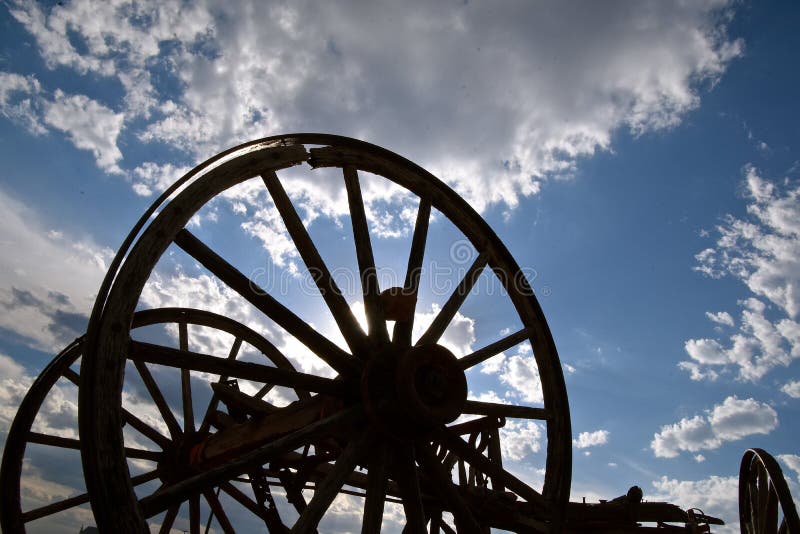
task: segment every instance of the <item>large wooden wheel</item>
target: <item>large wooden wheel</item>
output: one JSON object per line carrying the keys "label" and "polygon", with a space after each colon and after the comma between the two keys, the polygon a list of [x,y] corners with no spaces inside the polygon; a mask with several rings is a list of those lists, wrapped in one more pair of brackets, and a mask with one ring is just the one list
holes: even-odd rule
{"label": "large wooden wheel", "polygon": [[[362,497],[362,532],[380,532],[387,502],[402,503],[402,522],[407,532],[452,530],[441,514],[448,516],[459,531],[474,532],[515,524],[511,509],[523,510],[528,531],[558,531],[568,498],[571,474],[571,434],[566,390],[555,346],[538,302],[512,256],[491,229],[465,201],[425,170],[389,151],[354,139],[318,134],[298,134],[264,139],[234,148],[202,164],[169,189],[143,217],[119,253],[100,291],[90,323],[80,386],[80,426],[85,477],[98,527],[111,533],[146,532],[149,519],[259,468],[274,474],[313,449],[314,468],[291,469],[294,481],[269,480],[287,494],[300,484],[300,498],[290,498],[299,514],[272,531],[313,532],[338,495],[350,493]],[[125,458],[120,394],[126,362],[157,364],[269,383],[308,393],[308,398],[275,413],[228,426],[195,441],[190,453],[179,458],[178,474],[154,494],[137,500]],[[281,370],[253,363],[224,362],[212,356],[132,341],[129,327],[140,296],[157,262],[173,244],[329,365],[335,376]],[[192,217],[210,201],[233,186],[252,179],[265,187],[347,345],[345,349],[331,341],[233,266],[221,253],[224,243],[201,242],[187,227]],[[282,169],[303,165],[312,175],[318,168],[338,168],[347,193],[368,329],[362,330],[277,176]],[[396,288],[379,287],[358,172],[381,175],[417,197],[418,209],[404,285]],[[414,313],[432,208],[451,221],[476,250],[478,256],[425,332],[412,343]],[[438,342],[483,271],[488,268],[496,275],[523,324],[521,329],[473,353],[455,355]],[[467,400],[467,371],[490,357],[528,341],[541,379],[543,407],[516,406]],[[539,492],[507,470],[503,462],[500,430],[509,418],[537,420],[547,429],[544,484]],[[395,320],[391,336],[386,320]],[[464,423],[465,413],[478,418]]]}
{"label": "large wooden wheel", "polygon": [[[271,389],[266,383],[244,398],[238,387],[223,376],[205,377],[205,381],[195,380],[194,389],[188,381],[182,381],[188,394],[176,399],[169,398],[158,383],[159,369],[137,361],[131,374],[126,377],[129,386],[147,390],[157,417],[146,417],[141,414],[141,408],[126,402],[122,408],[124,422],[130,433],[126,438],[125,455],[130,469],[139,472],[130,480],[139,493],[150,494],[174,475],[174,457],[185,444],[190,413],[191,391],[210,397],[204,414],[198,418],[197,433],[207,433],[225,417],[241,417],[248,411],[276,409],[263,399]],[[29,446],[51,448],[50,452],[56,454],[66,449],[80,450],[80,440],[64,436],[64,430],[74,430],[77,434],[77,427],[42,433],[35,430],[36,417],[60,380],[66,387],[79,385],[80,360],[85,348],[85,336],[77,339],[56,356],[37,378],[22,401],[7,436],[0,472],[0,525],[4,534],[24,533],[29,523],[73,510],[89,503],[89,495],[84,493],[56,500],[46,505],[23,510],[22,488],[23,466]],[[178,346],[193,346],[192,329],[201,327],[199,334],[225,334],[231,343],[226,358],[232,361],[253,351],[278,369],[290,371],[294,368],[266,339],[251,329],[226,317],[205,311],[182,308],[160,308],[138,312],[134,315],[132,329],[146,330],[153,326],[171,326],[177,333]],[[226,514],[219,497],[220,491],[254,513],[261,519],[269,516],[270,511],[258,494],[265,486],[265,473],[250,471],[246,477],[252,488],[248,493],[228,484],[203,495],[204,524],[213,521],[226,522]],[[173,525],[181,507],[174,506],[162,519],[162,528],[166,533]],[[189,500],[188,507],[201,510],[199,503]],[[207,385],[208,391],[200,391],[199,384]],[[308,398],[307,394],[300,392],[298,398]]]}
{"label": "large wooden wheel", "polygon": [[739,510],[741,533],[746,534],[783,534],[800,532],[800,521],[795,505],[780,467],[773,457],[762,449],[754,448],[746,451],[741,462],[739,480]]}

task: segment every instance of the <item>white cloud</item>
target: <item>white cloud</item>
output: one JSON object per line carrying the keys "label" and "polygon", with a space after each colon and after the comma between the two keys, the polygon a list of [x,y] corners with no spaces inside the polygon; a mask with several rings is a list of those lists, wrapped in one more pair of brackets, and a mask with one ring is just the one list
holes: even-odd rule
{"label": "white cloud", "polygon": [[684,370],[689,371],[691,380],[698,381],[705,379],[712,381],[716,380],[719,376],[718,372],[690,361],[679,362],[678,367]]}
{"label": "white cloud", "polygon": [[694,460],[698,463],[702,463],[705,462],[706,458],[705,456],[701,454],[698,454],[694,456]]}
{"label": "white cloud", "polygon": [[46,128],[40,124],[38,108],[38,102],[34,97],[42,90],[39,81],[33,75],[25,76],[13,73],[0,72],[0,114],[13,122],[21,125],[34,135],[40,135],[46,133]]}
{"label": "white cloud", "polygon": [[782,462],[794,472],[800,482],[800,456],[793,454],[782,454],[775,457]]}
{"label": "white cloud", "polygon": [[503,457],[512,460],[522,460],[527,454],[539,452],[541,448],[542,429],[540,424],[533,421],[521,421],[510,419],[506,421],[506,425],[500,429],[500,440]]}
{"label": "white cloud", "polygon": [[793,398],[800,398],[800,381],[788,381],[785,385],[781,387],[781,391]]}
{"label": "white cloud", "polygon": [[[800,308],[800,186],[792,185],[786,180],[778,184],[762,178],[755,167],[748,165],[744,167],[747,217],[741,219],[728,214],[716,228],[717,239],[714,247],[705,249],[696,255],[698,264],[694,269],[710,277],[730,276],[743,282],[754,296],[740,301],[741,318],[738,330],[731,335],[727,343],[707,338],[688,340],[684,346],[692,361],[679,363],[680,367],[690,372],[692,379],[716,378],[717,374],[711,367],[738,369],[740,379],[757,381],[775,367],[789,365],[793,359],[800,357],[800,324],[795,320]],[[726,312],[705,314],[716,323],[732,327],[735,323],[732,316]],[[762,299],[769,301],[777,309],[770,309]]]}
{"label": "white cloud", "polygon": [[740,302],[742,309],[739,330],[731,336],[727,347],[717,339],[704,338],[687,340],[685,344],[685,350],[692,360],[679,363],[679,367],[690,372],[693,380],[708,378],[713,380],[718,376],[714,368],[738,367],[738,375],[740,379],[754,381],[761,378],[773,368],[787,365],[800,356],[800,324],[791,319],[785,318],[779,321],[771,321],[768,316],[766,304],[753,297]]}
{"label": "white cloud", "polygon": [[[449,349],[458,357],[464,356],[473,352],[473,344],[476,338],[474,329],[475,321],[471,318],[456,311],[455,315],[444,332],[438,343]],[[440,310],[438,305],[432,303],[430,311],[426,312],[418,311],[415,315],[412,337],[415,340],[425,332]]]}
{"label": "white cloud", "polygon": [[576,448],[581,449],[607,444],[610,433],[606,430],[598,430],[591,432],[581,432],[577,438],[573,440],[573,444]]}
{"label": "white cloud", "polygon": [[[449,181],[481,211],[491,202],[515,206],[520,195],[536,194],[547,176],[572,173],[579,158],[610,148],[613,132],[625,127],[635,134],[672,127],[698,105],[701,91],[721,77],[730,61],[742,54],[742,43],[726,37],[731,3],[719,0],[678,4],[668,3],[607,4],[576,10],[563,3],[543,11],[522,1],[498,10],[475,2],[456,7],[420,2],[399,6],[392,2],[334,5],[299,2],[285,5],[248,1],[202,4],[147,1],[133,7],[76,0],[48,9],[20,0],[11,7],[11,14],[33,35],[46,64],[118,79],[124,91],[127,115],[149,118],[140,139],[175,146],[197,159],[243,140],[278,131],[335,131],[376,142],[406,154]],[[151,80],[166,73],[180,92],[162,92]]]}
{"label": "white cloud", "polygon": [[739,532],[738,513],[738,476],[725,477],[712,475],[708,478],[694,481],[673,479],[663,476],[658,480],[652,482],[656,494],[649,494],[645,496],[648,500],[669,502],[675,504],[684,509],[698,508],[708,515],[721,518],[726,522],[723,527],[715,526],[713,531],[724,533],[734,534]]}
{"label": "white cloud", "polygon": [[154,162],[146,162],[136,167],[130,174],[133,183],[132,187],[135,193],[141,196],[149,196],[155,193],[159,194],[165,190],[187,172],[190,171],[188,167],[177,166],[169,163],[163,164],[158,164]]}
{"label": "white cloud", "polygon": [[516,352],[511,356],[501,353],[484,362],[481,367],[481,372],[487,374],[497,374],[501,382],[511,387],[510,395],[528,403],[541,404],[543,401],[543,395],[540,376],[536,362],[529,344],[522,344],[517,347]]}
{"label": "white cloud", "polygon": [[0,311],[0,327],[12,331],[35,348],[49,352],[57,350],[82,333],[98,287],[113,254],[110,249],[99,246],[87,237],[51,231],[38,214],[0,190],[0,244],[6,250],[14,250],[13,254],[0,254]]}
{"label": "white cloud", "polygon": [[698,269],[712,276],[728,275],[742,280],[753,293],[766,298],[783,309],[793,319],[800,310],[800,200],[800,187],[782,187],[762,178],[753,166],[747,165],[745,169],[748,219],[741,219],[728,215],[716,229],[719,235],[715,248],[704,251],[698,259]]}
{"label": "white cloud", "polygon": [[60,90],[56,90],[53,101],[45,104],[44,120],[47,124],[68,134],[69,139],[77,148],[92,151],[98,166],[106,172],[116,174],[124,174],[118,165],[123,156],[116,143],[120,132],[123,127],[124,117],[123,113],[117,113],[100,103],[84,95],[68,95]]}
{"label": "white cloud", "polygon": [[192,46],[211,32],[211,15],[205,6],[188,4],[175,0],[143,1],[131,6],[123,2],[107,2],[99,3],[88,0],[76,0],[62,3],[45,12],[37,3],[27,0],[15,0],[10,12],[35,38],[39,51],[49,68],[64,67],[71,68],[81,74],[89,72],[103,76],[117,76],[126,93],[124,99],[133,115],[140,114],[147,116],[155,101],[149,69],[160,67],[158,57],[164,58],[162,44],[168,41],[172,44],[167,54],[179,52],[174,47]]}
{"label": "white cloud", "polygon": [[704,415],[696,415],[690,418],[684,418],[674,424],[662,426],[659,432],[654,435],[651,447],[657,457],[672,458],[677,457],[681,451],[696,452],[706,449],[716,449],[727,441],[734,441],[753,434],[768,434],[778,426],[778,417],[776,411],[768,405],[750,398],[746,399],[739,399],[735,396],[729,396],[720,404],[716,405]]}
{"label": "white cloud", "polygon": [[723,311],[715,313],[706,312],[706,317],[712,321],[718,324],[728,326],[734,326],[734,321],[732,316],[728,312]]}

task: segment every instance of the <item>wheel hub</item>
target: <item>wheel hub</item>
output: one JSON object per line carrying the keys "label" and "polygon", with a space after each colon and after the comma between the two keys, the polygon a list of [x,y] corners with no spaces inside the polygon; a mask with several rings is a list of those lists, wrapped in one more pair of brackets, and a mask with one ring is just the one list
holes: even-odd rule
{"label": "wheel hub", "polygon": [[467,396],[467,384],[465,374],[458,365],[458,360],[449,350],[440,345],[424,345],[412,348],[400,354],[388,351],[367,363],[362,379],[362,397],[368,414],[373,424],[392,435],[400,437],[413,437],[434,427],[452,422],[461,415]]}

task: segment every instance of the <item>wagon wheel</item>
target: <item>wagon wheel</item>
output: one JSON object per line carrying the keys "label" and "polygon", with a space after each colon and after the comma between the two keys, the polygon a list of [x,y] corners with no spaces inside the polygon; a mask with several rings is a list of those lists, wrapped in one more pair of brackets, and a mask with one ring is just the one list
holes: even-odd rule
{"label": "wagon wheel", "polygon": [[[506,519],[478,510],[481,494],[453,483],[451,467],[461,463],[491,482],[491,491],[519,501],[538,531],[557,530],[569,495],[571,472],[571,441],[567,397],[557,353],[541,309],[514,259],[490,228],[464,200],[423,169],[393,153],[363,142],[324,134],[300,134],[263,139],[232,149],[202,164],[174,185],[143,217],[118,254],[98,296],[90,324],[80,391],[80,424],[84,470],[96,520],[102,531],[145,532],[147,519],[196,494],[241,475],[253,466],[280,464],[288,455],[325,441],[332,461],[305,488],[314,492],[291,529],[295,532],[312,532],[337,496],[353,487],[363,488],[362,532],[377,532],[381,528],[386,501],[401,500],[408,532],[440,529],[439,513],[450,512],[459,531],[479,532]],[[217,361],[185,350],[171,350],[132,341],[127,328],[143,288],[160,257],[174,243],[217,278],[294,337],[336,372],[335,378],[299,372],[275,373],[269,367],[229,365],[224,371],[230,376],[255,377],[312,394],[302,420],[284,417],[279,431],[268,421],[256,427],[221,430],[207,443],[202,443],[191,473],[150,496],[137,501],[125,461],[121,436],[120,383],[126,361],[159,363],[201,371],[216,369]],[[345,350],[329,340],[226,261],[216,250],[193,235],[186,227],[193,215],[216,196],[248,179],[262,181],[349,348]],[[341,168],[349,202],[368,327],[367,334],[358,324],[282,186],[276,171],[307,163],[312,168]],[[382,176],[417,196],[419,203],[404,288],[379,288],[359,180],[359,170]],[[450,220],[474,246],[479,255],[421,338],[412,345],[411,334],[431,208]],[[497,275],[524,328],[470,354],[456,356],[437,343],[485,267]],[[530,342],[541,381],[544,406],[539,408],[468,401],[465,371],[526,340]],[[485,427],[496,436],[505,418],[534,419],[546,426],[547,443],[544,485],[540,493],[504,468],[497,438],[483,451],[462,436],[476,432],[453,422],[464,413],[484,416],[471,424]],[[247,436],[250,429],[270,438],[258,442]],[[391,338],[385,320],[396,320]],[[159,211],[150,223],[146,217]]]}
{"label": "wagon wheel", "polygon": [[[58,381],[63,378],[77,386],[79,382],[79,374],[73,369],[85,349],[85,336],[77,339],[56,356],[37,378],[22,401],[8,433],[0,471],[0,486],[3,490],[0,500],[0,524],[4,533],[24,533],[28,523],[73,509],[89,503],[89,496],[85,493],[58,500],[47,505],[23,511],[21,493],[23,462],[27,446],[33,444],[61,449],[79,449],[81,443],[77,439],[33,431],[34,422],[42,406]],[[162,418],[157,426],[145,421],[133,413],[125,412],[125,423],[153,446],[128,446],[125,450],[126,457],[155,463],[156,467],[131,478],[135,487],[166,478],[165,471],[169,465],[168,456],[178,448],[185,429],[180,426],[156,381],[152,370],[143,364],[138,364],[135,372],[157,405]],[[227,358],[234,359],[241,356],[243,342],[259,351],[277,368],[289,371],[294,368],[275,348],[271,343],[251,329],[228,318],[205,311],[182,308],[162,308],[137,312],[134,316],[132,329],[156,325],[174,325],[178,328],[180,344],[190,344],[189,325],[197,325],[229,334],[234,338]],[[233,493],[240,502],[262,515],[269,514],[269,509],[234,487],[227,486],[204,496],[213,514],[217,508],[218,520],[226,514],[219,503],[219,490]],[[231,397],[237,395],[232,388],[225,398],[224,379],[220,376],[219,383],[212,387],[221,394],[213,394],[202,420],[206,422],[219,413],[220,402],[232,404]],[[261,399],[272,389],[266,384],[252,398],[251,403],[265,402]],[[176,507],[166,516],[163,526],[167,530],[172,526],[178,511]],[[299,392],[299,397],[306,398],[307,394]],[[202,423],[198,432],[204,432]]]}
{"label": "wagon wheel", "polygon": [[790,533],[800,532],[800,520],[787,484],[780,467],[773,457],[762,449],[754,448],[746,451],[741,462],[739,480],[739,509],[741,532],[745,534]]}

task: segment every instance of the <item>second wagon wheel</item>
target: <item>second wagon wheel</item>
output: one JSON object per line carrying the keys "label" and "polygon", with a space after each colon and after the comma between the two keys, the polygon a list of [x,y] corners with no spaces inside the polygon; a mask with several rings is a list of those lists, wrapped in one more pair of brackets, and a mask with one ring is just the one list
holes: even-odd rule
{"label": "second wagon wheel", "polygon": [[[291,531],[312,533],[339,494],[348,493],[362,496],[362,532],[380,532],[387,502],[401,502],[406,532],[450,530],[441,520],[441,512],[450,513],[459,532],[482,532],[493,525],[502,528],[510,519],[490,504],[516,500],[515,510],[524,510],[531,531],[557,531],[568,499],[571,474],[571,438],[567,395],[556,349],[539,304],[514,259],[492,230],[462,198],[425,170],[392,152],[357,140],[322,134],[297,134],[264,139],[232,149],[199,166],[180,181],[181,191],[150,210],[159,212],[140,233],[128,252],[124,246],[98,297],[89,330],[80,397],[82,458],[93,509],[101,532],[147,532],[147,520],[190,496],[238,477],[256,465],[282,466],[296,453],[313,447],[329,457],[314,476],[279,483],[287,492],[294,483],[303,483],[305,497]],[[222,429],[194,448],[192,466],[184,478],[139,501],[134,498],[121,437],[120,387],[126,361],[159,363],[197,371],[221,372],[218,359],[184,350],[171,350],[132,341],[128,329],[140,296],[158,261],[176,247],[303,345],[333,371],[329,373],[279,372],[265,365],[226,365],[226,375],[262,380],[312,394],[309,399],[274,419]],[[338,345],[292,311],[292,295],[279,300],[231,264],[225,253],[228,237],[218,242],[202,241],[188,228],[193,217],[212,200],[244,181],[265,188],[334,321],[347,346]],[[295,166],[314,177],[320,168],[341,169],[336,179],[346,187],[367,325],[366,331],[359,324],[285,190],[278,173]],[[380,288],[360,183],[366,173],[383,176],[419,200],[403,287]],[[477,257],[424,333],[411,342],[420,278],[432,208],[450,221],[475,248]],[[470,354],[455,354],[439,342],[484,269],[496,275],[523,328]],[[541,384],[543,407],[516,406],[468,400],[467,370],[522,342],[529,342]],[[511,418],[537,420],[547,428],[544,484],[539,492],[512,474],[503,464],[500,428]],[[465,413],[482,417],[465,422]],[[395,320],[391,334],[386,320]]]}
{"label": "second wagon wheel", "polygon": [[800,532],[800,519],[782,471],[776,460],[763,449],[754,448],[746,451],[740,465],[739,488],[739,505],[740,525],[742,534],[781,534]]}
{"label": "second wagon wheel", "polygon": [[[63,514],[74,513],[90,501],[87,493],[77,493],[34,507],[23,496],[23,480],[37,463],[30,454],[45,456],[44,463],[74,463],[81,443],[73,437],[77,434],[76,413],[68,413],[63,397],[77,396],[80,360],[85,348],[85,336],[74,341],[53,359],[37,378],[23,399],[7,435],[0,472],[0,525],[4,534],[17,534],[29,531],[47,531],[49,526],[41,520],[52,519],[49,528],[65,519]],[[164,369],[152,368],[138,361],[126,378],[126,390],[132,393],[123,405],[125,426],[129,429],[125,452],[128,462],[138,462],[132,482],[140,495],[146,495],[173,477],[180,464],[175,454],[184,444],[186,435],[185,398],[171,398],[164,393]],[[227,317],[201,310],[182,308],[158,308],[136,312],[132,325],[138,339],[163,340],[165,327],[173,328],[178,346],[194,347],[215,339],[222,343],[221,350],[228,359],[255,357],[288,371],[294,368],[270,342],[250,328]],[[211,423],[220,424],[219,419],[248,410],[268,410],[272,406],[262,399],[274,389],[267,384],[248,384],[251,395],[245,396],[223,376],[208,376],[204,389],[196,382],[193,388],[195,397],[206,392],[205,412],[197,413],[195,425],[199,434],[211,431]],[[255,494],[265,478],[265,473],[250,470],[243,492],[241,484],[226,484],[203,496],[205,503],[202,524],[225,523],[228,517],[222,503],[231,500],[252,512],[259,522],[279,520]],[[37,417],[50,399],[58,408],[58,423],[51,429]],[[174,506],[161,521],[162,530],[167,533],[174,525],[181,506]],[[186,501],[191,510],[200,510],[199,499],[195,502]],[[42,483],[58,483],[45,471]],[[146,415],[141,409],[152,402]],[[84,517],[75,523],[90,521],[90,517]],[[72,448],[76,456],[64,455]],[[68,416],[70,424],[64,425],[63,417]],[[194,519],[198,523],[202,517],[197,513]],[[136,389],[146,390],[137,395]],[[308,397],[300,391],[299,397]]]}

